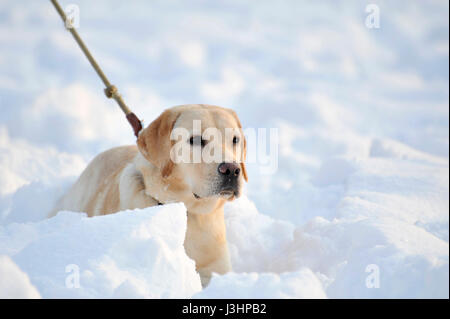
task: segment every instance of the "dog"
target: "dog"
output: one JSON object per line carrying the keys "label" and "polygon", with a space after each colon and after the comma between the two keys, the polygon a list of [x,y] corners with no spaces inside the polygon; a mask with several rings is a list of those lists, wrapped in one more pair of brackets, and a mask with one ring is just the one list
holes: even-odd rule
{"label": "dog", "polygon": [[[203,288],[209,283],[212,273],[224,274],[232,269],[227,244],[223,209],[225,203],[241,196],[243,182],[248,180],[245,164],[246,142],[239,119],[233,110],[217,106],[198,104],[176,106],[166,110],[139,134],[136,145],[113,148],[98,155],[92,160],[75,183],[59,201],[49,216],[54,216],[60,209],[87,213],[89,217],[114,213],[128,209],[142,208],[174,202],[183,202],[187,210],[187,228],[184,244],[187,255],[196,262],[196,269],[200,276]],[[204,149],[209,144],[214,145],[216,150],[225,155],[226,161],[192,161],[194,153]],[[185,150],[189,161],[174,161],[171,151],[176,145]],[[223,138],[203,138],[208,129],[214,129]],[[170,137],[176,129],[187,133],[176,141]],[[201,124],[201,132],[195,132],[195,121]],[[228,138],[226,130],[231,128],[233,133]]]}

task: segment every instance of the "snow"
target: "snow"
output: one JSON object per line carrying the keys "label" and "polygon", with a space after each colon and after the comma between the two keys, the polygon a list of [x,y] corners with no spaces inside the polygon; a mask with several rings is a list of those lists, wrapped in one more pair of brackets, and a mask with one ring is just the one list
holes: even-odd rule
{"label": "snow", "polygon": [[303,268],[296,272],[279,274],[271,273],[230,273],[223,276],[214,277],[211,284],[195,296],[195,298],[214,298],[218,299],[237,298],[256,298],[260,299],[275,298],[300,298],[321,299],[327,297],[319,280],[310,269]]}
{"label": "snow", "polygon": [[[121,1],[97,1],[94,7],[87,1],[76,1],[80,8],[80,33],[108,76],[118,86],[127,103],[148,125],[165,107],[198,102],[235,108],[245,128],[278,128],[277,170],[269,175],[261,162],[247,164],[249,181],[242,197],[224,208],[233,273],[214,277],[203,291],[192,260],[182,250],[187,217],[182,203],[91,218],[79,213],[62,212],[50,219],[45,219],[52,206],[96,154],[111,147],[134,143],[134,137],[120,110],[103,96],[102,85],[61,23],[50,3],[8,1],[0,3],[0,264],[0,297],[40,298],[449,298],[449,160],[448,1],[373,1],[380,7],[381,29],[368,29],[364,24],[365,4],[358,1],[285,2],[261,1],[194,2],[170,1],[137,1],[130,6]],[[63,7],[72,2],[60,0]]]}
{"label": "snow", "polygon": [[10,257],[1,254],[0,259],[0,278],[2,278],[0,285],[0,298],[3,299],[9,298],[14,299],[36,299],[40,298],[40,294],[36,289],[30,282],[28,275],[19,269],[19,267],[12,261]]}
{"label": "snow", "polygon": [[60,212],[53,218],[30,224],[21,224],[13,223],[1,227],[2,238],[0,251],[10,254],[17,265],[33,278],[33,282],[44,298],[187,298],[201,290],[200,278],[195,269],[195,263],[185,254],[183,245],[186,228],[186,211],[183,204],[171,204],[166,206],[140,210],[124,211],[117,214],[103,217],[87,218],[85,214],[70,212]]}

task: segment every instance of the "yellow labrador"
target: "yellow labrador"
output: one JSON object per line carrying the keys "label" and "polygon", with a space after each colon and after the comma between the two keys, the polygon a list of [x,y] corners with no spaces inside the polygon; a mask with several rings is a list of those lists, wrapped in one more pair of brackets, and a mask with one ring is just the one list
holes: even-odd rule
{"label": "yellow labrador", "polygon": [[[187,229],[184,245],[187,255],[194,260],[204,286],[208,283],[212,272],[222,274],[232,270],[227,245],[223,209],[225,202],[239,196],[241,191],[243,180],[248,180],[244,163],[246,148],[245,140],[240,122],[235,112],[222,107],[206,105],[182,105],[166,110],[138,135],[137,145],[118,147],[104,152],[95,157],[68,192],[58,203],[50,215],[54,215],[61,210],[85,212],[90,216],[109,214],[128,209],[141,208],[174,202],[183,202],[188,210]],[[227,161],[194,161],[194,153],[205,149],[208,144],[212,145]],[[188,161],[180,161],[173,155],[175,144],[188,152]],[[179,128],[188,133],[175,140],[170,134]],[[221,136],[207,136],[206,131],[212,128]],[[201,124],[201,132],[196,131],[196,122]],[[233,133],[229,135],[226,131],[231,128]]]}

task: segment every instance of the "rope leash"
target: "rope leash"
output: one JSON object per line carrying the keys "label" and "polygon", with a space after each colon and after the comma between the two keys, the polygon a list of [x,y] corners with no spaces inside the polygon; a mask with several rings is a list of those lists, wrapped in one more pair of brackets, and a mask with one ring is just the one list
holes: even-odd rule
{"label": "rope leash", "polygon": [[135,136],[138,137],[139,133],[142,129],[142,123],[138,118],[128,107],[123,100],[121,95],[119,93],[117,87],[111,84],[106,76],[101,69],[80,37],[76,30],[67,19],[65,12],[62,9],[57,1],[58,0],[51,0],[52,3],[57,11],[61,17],[66,28],[72,35],[75,40],[94,69],[106,87],[104,90],[105,95],[109,98],[113,98],[117,102],[119,106],[126,116],[127,119],[134,131]]}

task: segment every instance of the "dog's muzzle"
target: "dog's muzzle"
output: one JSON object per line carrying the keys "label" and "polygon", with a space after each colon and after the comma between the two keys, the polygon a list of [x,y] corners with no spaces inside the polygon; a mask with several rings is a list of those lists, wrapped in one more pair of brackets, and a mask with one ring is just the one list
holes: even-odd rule
{"label": "dog's muzzle", "polygon": [[241,169],[239,163],[221,163],[218,167],[218,171],[221,178],[221,183],[219,189],[219,194],[225,196],[229,196],[233,195],[235,196],[239,196],[240,189],[239,177],[241,173]]}

